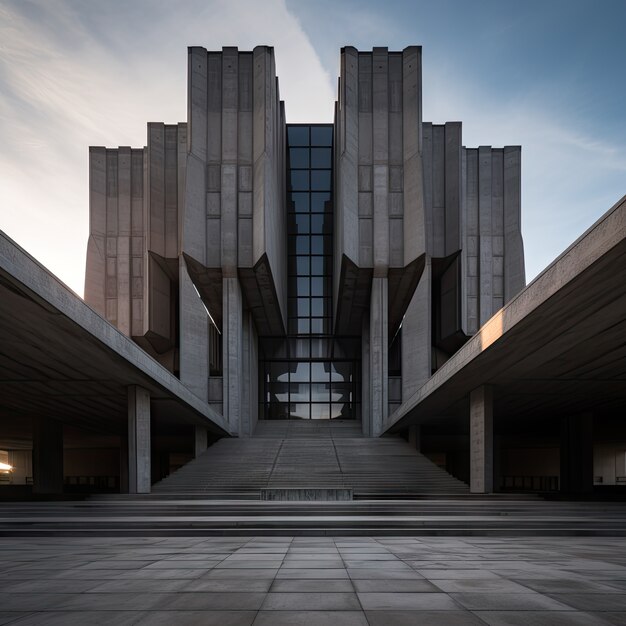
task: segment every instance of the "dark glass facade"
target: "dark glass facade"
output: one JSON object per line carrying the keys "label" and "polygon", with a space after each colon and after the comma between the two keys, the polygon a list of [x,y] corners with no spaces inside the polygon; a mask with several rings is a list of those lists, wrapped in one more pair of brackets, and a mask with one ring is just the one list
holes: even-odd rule
{"label": "dark glass facade", "polygon": [[333,202],[333,125],[288,125],[287,130],[287,155],[288,295],[288,334],[286,338],[260,337],[262,361],[260,365],[262,398],[259,414],[263,419],[354,419],[360,416],[360,388],[358,379],[360,342],[349,338],[337,339],[332,334]]}

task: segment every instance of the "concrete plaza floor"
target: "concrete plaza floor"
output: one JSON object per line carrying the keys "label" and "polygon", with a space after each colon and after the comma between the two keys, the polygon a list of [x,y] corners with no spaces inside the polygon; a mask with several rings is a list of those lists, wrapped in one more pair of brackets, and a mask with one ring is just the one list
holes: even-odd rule
{"label": "concrete plaza floor", "polygon": [[12,538],[0,538],[0,624],[83,625],[87,624],[240,625],[360,625],[383,626],[425,624],[453,626],[469,624],[526,625],[626,624],[626,539],[598,538],[513,538],[468,537],[448,538],[290,537],[86,538],[58,537]]}

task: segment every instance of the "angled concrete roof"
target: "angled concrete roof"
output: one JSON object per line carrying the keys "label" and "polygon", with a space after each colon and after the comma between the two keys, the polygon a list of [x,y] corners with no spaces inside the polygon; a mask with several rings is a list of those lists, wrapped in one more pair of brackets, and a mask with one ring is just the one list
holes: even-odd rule
{"label": "angled concrete roof", "polygon": [[183,422],[202,425],[217,433],[227,434],[224,419],[132,341],[94,311],[78,296],[0,230],[0,419],[5,418],[46,416],[77,425],[110,432],[125,432],[127,412],[127,385],[140,385],[151,392],[153,416],[164,422]]}
{"label": "angled concrete roof", "polygon": [[427,422],[446,417],[467,417],[469,391],[483,384],[493,384],[496,416],[506,419],[552,417],[590,411],[598,414],[615,412],[626,408],[626,197],[624,197],[510,302],[494,316],[411,397],[386,420],[385,431],[393,431],[415,423]]}

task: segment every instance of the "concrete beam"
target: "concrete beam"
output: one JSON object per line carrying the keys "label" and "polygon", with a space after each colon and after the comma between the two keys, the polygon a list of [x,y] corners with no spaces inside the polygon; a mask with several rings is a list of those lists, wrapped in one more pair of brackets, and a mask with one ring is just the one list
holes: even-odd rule
{"label": "concrete beam", "polygon": [[491,386],[485,385],[472,391],[470,395],[470,493],[492,493],[493,489],[493,392]]}
{"label": "concrete beam", "polygon": [[150,493],[151,487],[151,447],[150,418],[150,392],[139,386],[133,385],[128,387],[128,481],[129,493]]}

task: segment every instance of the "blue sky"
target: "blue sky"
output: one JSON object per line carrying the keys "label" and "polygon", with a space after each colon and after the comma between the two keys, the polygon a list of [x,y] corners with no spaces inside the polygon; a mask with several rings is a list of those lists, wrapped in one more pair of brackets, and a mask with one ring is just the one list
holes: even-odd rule
{"label": "blue sky", "polygon": [[88,232],[88,145],[144,145],[147,121],[177,122],[186,119],[186,46],[199,45],[214,49],[231,44],[247,50],[259,43],[275,45],[281,95],[285,99],[288,121],[331,121],[341,46],[352,45],[365,50],[380,44],[396,50],[415,43],[423,46],[424,121],[462,120],[465,146],[522,144],[522,219],[528,281],[534,277],[626,192],[626,0],[425,1],[273,0],[110,0],[104,1],[2,0],[0,12],[0,227],[80,294],[83,290],[85,250]]}

